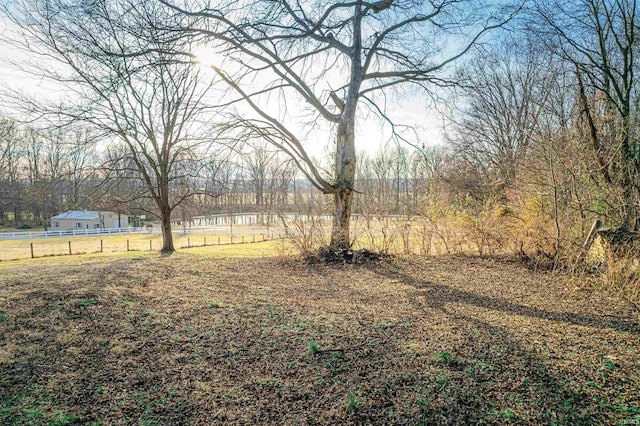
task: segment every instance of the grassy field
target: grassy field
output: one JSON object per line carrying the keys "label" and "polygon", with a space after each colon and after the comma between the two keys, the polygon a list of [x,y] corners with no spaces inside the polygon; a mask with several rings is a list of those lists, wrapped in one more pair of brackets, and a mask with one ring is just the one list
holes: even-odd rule
{"label": "grassy field", "polygon": [[[57,238],[46,238],[27,240],[6,240],[0,241],[0,261],[31,258],[31,245],[33,243],[34,257],[63,256],[69,254],[69,243],[71,243],[71,254],[100,253],[119,253],[128,251],[159,251],[162,246],[162,235],[158,233],[135,233],[129,234],[90,236],[85,237],[81,236]],[[174,233],[174,244],[177,249],[206,245],[219,245],[258,242],[271,237],[252,230],[248,227],[235,226],[233,236],[228,232],[219,231],[215,233],[209,231],[205,233],[199,232],[194,232],[190,234]]]}
{"label": "grassy field", "polygon": [[[451,229],[431,229],[426,221],[409,221],[400,219],[372,220],[367,224],[362,219],[354,220],[353,233],[356,237],[352,244],[356,249],[364,247],[379,252],[402,254],[437,255],[459,253],[488,254],[492,250],[479,250],[477,245],[462,233]],[[33,257],[63,256],[68,255],[71,241],[71,254],[102,253],[120,253],[128,251],[158,251],[162,245],[162,237],[160,233],[126,234],[16,240],[0,240],[0,261],[31,258],[31,244],[33,244]],[[178,249],[208,245],[249,243],[278,238],[289,233],[292,246],[316,247],[329,244],[331,225],[329,221],[323,220],[312,223],[306,222],[288,222],[286,230],[281,223],[273,223],[269,228],[263,227],[256,228],[246,225],[233,225],[233,239],[229,229],[213,231],[206,229],[193,228],[191,233],[184,234],[179,232],[174,232],[174,246]]]}
{"label": "grassy field", "polygon": [[13,261],[0,264],[0,424],[29,425],[98,424],[106,425],[199,424],[635,424],[640,422],[640,325],[638,316],[621,303],[564,276],[535,272],[505,261],[464,257],[399,258],[368,265],[309,265],[288,257],[266,257],[278,243],[267,243],[192,249],[169,256],[137,252]]}

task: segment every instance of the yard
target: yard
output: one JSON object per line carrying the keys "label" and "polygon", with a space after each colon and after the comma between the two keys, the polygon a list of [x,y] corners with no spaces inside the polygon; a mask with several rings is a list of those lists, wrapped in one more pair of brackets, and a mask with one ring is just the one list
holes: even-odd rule
{"label": "yard", "polygon": [[[65,256],[71,254],[118,253],[130,251],[159,251],[162,246],[162,234],[158,232],[146,232],[142,233],[131,233],[78,236],[57,237],[26,239],[14,239],[0,240],[0,261],[8,261],[36,257]],[[278,230],[269,230],[262,228],[255,228],[244,226],[235,226],[232,233],[228,230],[194,229],[187,233],[174,232],[173,236],[175,247],[179,249],[192,247],[250,243],[260,242],[279,238]]]}
{"label": "yard", "polygon": [[591,290],[587,284],[562,275],[527,270],[520,265],[503,260],[461,257],[391,258],[374,264],[354,265],[307,264],[287,256],[271,256],[275,242],[237,246],[198,248],[168,256],[139,252],[0,262],[0,424],[93,424],[477,424],[640,424],[640,323],[638,315],[621,302]]}

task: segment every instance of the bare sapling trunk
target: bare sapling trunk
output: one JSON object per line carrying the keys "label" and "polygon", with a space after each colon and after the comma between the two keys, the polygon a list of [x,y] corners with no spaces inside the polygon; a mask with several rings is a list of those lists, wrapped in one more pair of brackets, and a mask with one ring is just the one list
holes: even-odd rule
{"label": "bare sapling trunk", "polygon": [[627,232],[633,232],[637,231],[637,216],[638,214],[636,206],[637,198],[630,178],[626,177],[632,173],[631,171],[627,172],[627,175],[623,177],[621,185],[622,187],[622,220],[621,229]]}

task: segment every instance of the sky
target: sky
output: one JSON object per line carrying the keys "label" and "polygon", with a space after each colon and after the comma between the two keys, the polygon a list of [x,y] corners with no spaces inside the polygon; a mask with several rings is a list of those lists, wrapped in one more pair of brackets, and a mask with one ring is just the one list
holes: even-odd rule
{"label": "sky", "polygon": [[[41,78],[36,78],[21,70],[15,63],[40,61],[40,58],[33,57],[11,45],[2,39],[16,37],[11,30],[13,25],[0,15],[0,79],[4,87],[0,90],[21,90],[38,98],[54,101],[65,97],[64,90]],[[399,101],[389,104],[388,112],[396,123],[417,127],[420,139],[414,142],[419,145],[431,145],[443,143],[443,129],[442,118],[428,98],[419,92],[407,97]],[[356,126],[356,149],[371,153],[389,146],[391,133],[389,127],[371,114],[361,114]],[[333,132],[328,122],[310,133],[304,132],[299,128],[291,127],[298,136],[302,135],[305,147],[311,156],[321,158],[331,151]],[[303,111],[305,103],[296,104],[297,99],[287,99],[287,107],[291,110]],[[0,108],[10,115],[16,115],[15,110],[0,104]],[[359,112],[364,113],[365,111],[361,104]]]}
{"label": "sky", "polygon": [[[65,94],[60,87],[45,79],[36,76],[22,69],[23,68],[32,66],[32,64],[40,64],[44,62],[43,58],[28,54],[4,39],[15,40],[19,37],[15,32],[13,23],[8,22],[6,18],[0,15],[0,94],[4,95],[13,91],[20,91],[38,98],[52,100],[64,98]],[[10,115],[16,115],[15,111],[5,102],[0,102],[0,110]]]}

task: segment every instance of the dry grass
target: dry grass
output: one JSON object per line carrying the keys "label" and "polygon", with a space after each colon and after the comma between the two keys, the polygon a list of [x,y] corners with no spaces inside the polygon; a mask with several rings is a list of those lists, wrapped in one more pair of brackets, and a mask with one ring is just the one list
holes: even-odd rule
{"label": "dry grass", "polygon": [[[0,261],[4,261],[31,258],[31,243],[34,248],[34,257],[64,256],[69,254],[69,242],[71,242],[72,254],[100,253],[102,240],[102,253],[119,253],[127,251],[127,241],[129,241],[129,251],[159,251],[162,246],[162,236],[157,233],[144,233],[140,234],[127,234],[81,237],[71,237],[24,240],[8,240],[0,241]],[[215,233],[210,232],[204,233],[195,232],[190,234],[174,233],[174,245],[178,249],[203,246],[206,242],[207,246],[258,242],[271,239],[271,235],[264,235],[257,231],[253,232],[249,227],[234,226],[234,233],[219,231]]]}
{"label": "dry grass", "polygon": [[292,259],[262,258],[222,258],[212,256],[207,247],[163,257],[155,254],[130,253],[125,256],[88,256],[13,262],[0,264],[0,424],[259,424],[474,424],[478,423],[563,424],[610,424],[640,422],[640,320],[616,300],[591,291],[563,276],[529,271],[516,264],[486,259],[452,258],[399,259],[379,265],[306,265]]}
{"label": "dry grass", "polygon": [[[437,255],[448,254],[488,254],[505,253],[504,248],[488,247],[481,248],[474,240],[468,231],[443,223],[436,225],[427,221],[411,220],[400,217],[364,220],[360,218],[354,219],[353,228],[354,239],[353,244],[355,249],[364,247],[380,252],[400,254]],[[232,238],[228,230],[215,232],[207,231],[200,232],[194,227],[194,233],[188,234],[174,233],[175,248],[180,249],[208,245],[249,243],[278,238],[287,235],[288,244],[287,251],[306,253],[328,243],[332,224],[327,220],[314,219],[310,221],[300,221],[288,222],[285,227],[282,223],[277,223],[268,228],[253,229],[245,225],[234,225]],[[162,238],[160,234],[143,233],[81,237],[48,238],[44,239],[0,241],[0,261],[31,258],[30,243],[34,244],[34,257],[63,256],[68,255],[70,241],[72,254],[100,253],[102,240],[102,253],[121,253],[127,251],[127,240],[131,251],[158,251],[162,245]]]}

